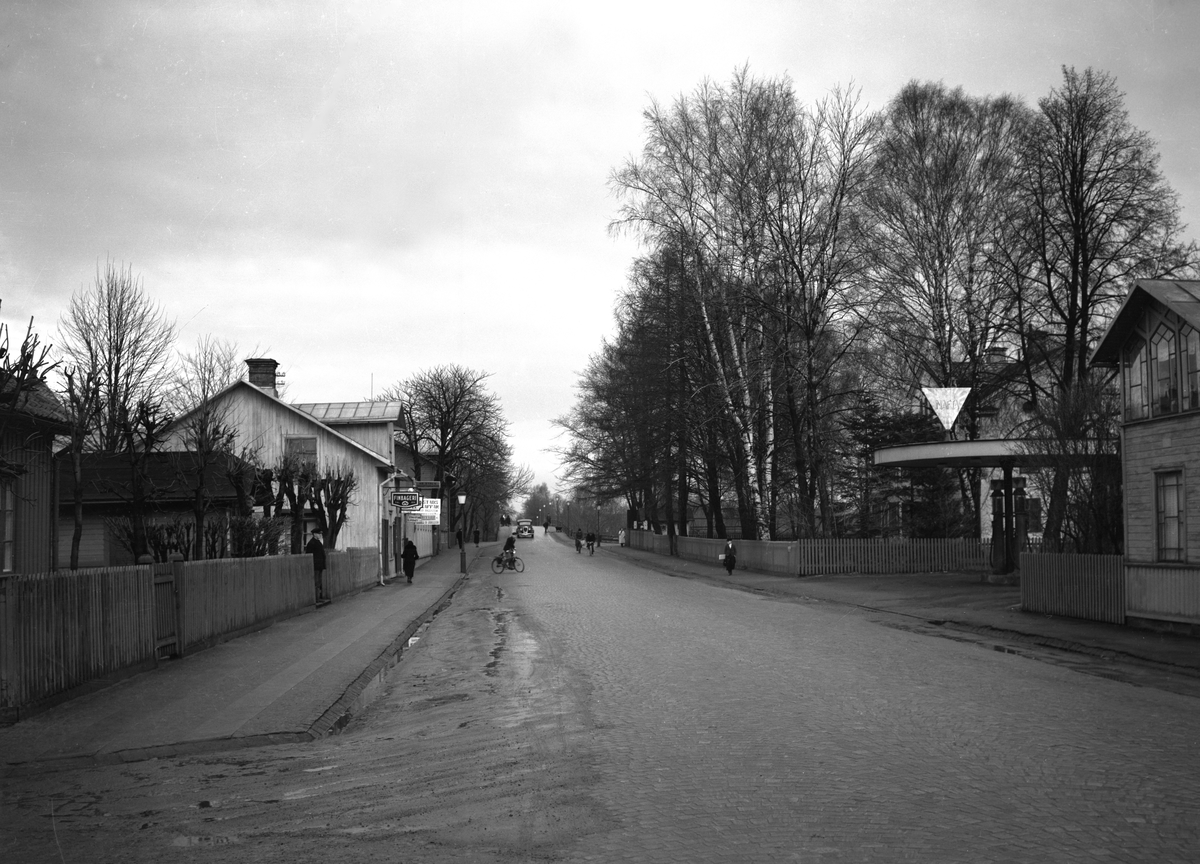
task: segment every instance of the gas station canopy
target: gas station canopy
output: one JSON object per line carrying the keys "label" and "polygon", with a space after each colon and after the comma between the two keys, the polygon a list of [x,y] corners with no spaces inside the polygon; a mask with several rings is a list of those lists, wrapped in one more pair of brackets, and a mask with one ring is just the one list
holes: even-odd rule
{"label": "gas station canopy", "polygon": [[882,467],[911,467],[983,468],[987,467],[1030,468],[1043,467],[1064,461],[1063,454],[1051,454],[1034,439],[986,439],[970,441],[945,441],[889,447],[874,451],[874,465]]}

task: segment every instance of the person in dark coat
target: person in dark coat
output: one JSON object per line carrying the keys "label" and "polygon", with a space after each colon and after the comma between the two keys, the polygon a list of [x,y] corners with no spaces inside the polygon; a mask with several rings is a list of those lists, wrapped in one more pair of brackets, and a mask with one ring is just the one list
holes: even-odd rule
{"label": "person in dark coat", "polygon": [[729,575],[732,575],[736,562],[736,548],[732,540],[728,540],[724,549],[724,565]]}
{"label": "person in dark coat", "polygon": [[408,583],[412,583],[415,567],[415,562],[420,558],[417,548],[411,539],[406,539],[401,555],[403,570]]}
{"label": "person in dark coat", "polygon": [[323,587],[323,574],[326,568],[326,552],[323,542],[323,530],[319,528],[314,528],[311,533],[311,538],[305,546],[304,551],[312,555],[314,571],[315,600],[319,603],[328,600]]}

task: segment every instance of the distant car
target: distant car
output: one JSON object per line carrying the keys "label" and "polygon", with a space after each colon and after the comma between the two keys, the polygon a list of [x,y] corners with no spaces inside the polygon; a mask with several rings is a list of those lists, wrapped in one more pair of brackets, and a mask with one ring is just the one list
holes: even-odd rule
{"label": "distant car", "polygon": [[516,535],[519,538],[534,538],[534,530],[532,520],[518,520]]}

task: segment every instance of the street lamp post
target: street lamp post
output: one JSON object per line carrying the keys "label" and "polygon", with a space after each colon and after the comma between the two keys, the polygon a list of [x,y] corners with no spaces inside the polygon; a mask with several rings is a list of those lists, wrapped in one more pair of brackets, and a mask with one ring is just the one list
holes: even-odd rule
{"label": "street lamp post", "polygon": [[[465,574],[467,571],[465,545],[465,537],[464,542],[460,542],[460,573]],[[462,508],[466,501],[467,496],[464,492],[457,495],[458,504],[460,505],[460,513],[462,513]],[[465,530],[465,518],[463,518],[463,525]]]}

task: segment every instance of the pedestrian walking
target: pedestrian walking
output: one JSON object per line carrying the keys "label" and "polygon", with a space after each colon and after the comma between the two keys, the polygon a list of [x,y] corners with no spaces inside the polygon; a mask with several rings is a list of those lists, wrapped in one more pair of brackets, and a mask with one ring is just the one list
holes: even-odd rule
{"label": "pedestrian walking", "polygon": [[420,558],[417,548],[411,539],[406,538],[401,557],[403,564],[403,569],[407,582],[412,584],[416,561]]}
{"label": "pedestrian walking", "polygon": [[626,546],[626,537],[625,530],[621,529],[618,533],[618,539],[620,548]]}
{"label": "pedestrian walking", "polygon": [[474,545],[477,547],[479,546],[480,538],[480,533],[479,529],[474,529],[473,534]]}
{"label": "pedestrian walking", "polygon": [[589,531],[586,536],[586,544],[590,555],[594,555],[594,546],[596,538],[594,533]]}
{"label": "pedestrian walking", "polygon": [[726,542],[723,554],[723,563],[729,575],[732,575],[736,562],[736,547],[731,539]]}
{"label": "pedestrian walking", "polygon": [[577,529],[575,539],[575,543],[577,554],[581,554],[582,547],[583,543],[583,534],[582,529]]}
{"label": "pedestrian walking", "polygon": [[461,529],[457,529],[455,537],[457,547],[461,549],[463,548],[463,534]]}
{"label": "pedestrian walking", "polygon": [[328,602],[329,598],[326,596],[323,584],[323,574],[326,568],[326,552],[323,542],[323,530],[319,527],[312,530],[310,539],[303,549],[312,556],[314,571],[314,595],[316,603]]}

